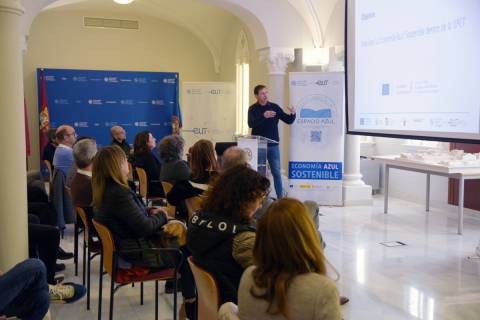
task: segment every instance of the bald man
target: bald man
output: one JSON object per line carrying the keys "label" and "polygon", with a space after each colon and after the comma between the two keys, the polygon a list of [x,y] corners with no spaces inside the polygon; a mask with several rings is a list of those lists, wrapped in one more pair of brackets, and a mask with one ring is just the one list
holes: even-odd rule
{"label": "bald man", "polygon": [[219,171],[223,172],[235,166],[240,165],[248,165],[248,161],[246,152],[242,149],[238,147],[234,146],[232,146],[225,150],[221,157],[220,162],[220,166]]}
{"label": "bald man", "polygon": [[65,177],[68,175],[68,172],[72,166],[73,162],[73,152],[72,147],[76,140],[77,136],[74,128],[68,125],[61,125],[57,130],[55,135],[57,140],[58,144],[53,160],[53,164],[55,168],[60,170],[64,173]]}
{"label": "bald man", "polygon": [[113,126],[110,130],[112,141],[111,145],[116,145],[120,147],[125,153],[127,157],[128,158],[131,154],[131,148],[126,139],[126,133],[123,127],[119,126]]}

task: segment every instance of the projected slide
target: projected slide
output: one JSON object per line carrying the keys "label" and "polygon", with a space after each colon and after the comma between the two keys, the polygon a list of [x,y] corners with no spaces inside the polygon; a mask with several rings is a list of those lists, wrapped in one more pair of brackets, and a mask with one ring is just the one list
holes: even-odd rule
{"label": "projected slide", "polygon": [[348,41],[349,130],[363,132],[410,135],[466,139],[480,139],[480,0],[358,0],[349,2]]}

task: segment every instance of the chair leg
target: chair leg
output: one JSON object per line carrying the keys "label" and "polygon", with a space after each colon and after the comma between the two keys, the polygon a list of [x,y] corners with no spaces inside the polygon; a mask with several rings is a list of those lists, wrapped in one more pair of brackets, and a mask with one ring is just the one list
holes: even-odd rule
{"label": "chair leg", "polygon": [[[155,280],[155,320],[158,320],[158,280]],[[142,283],[143,285],[143,282]],[[175,312],[176,314],[176,311]]]}
{"label": "chair leg", "polygon": [[173,319],[176,320],[177,318],[177,302],[178,284],[178,275],[176,271],[174,282],[175,280],[174,287],[174,300],[173,311],[174,309]]}
{"label": "chair leg", "polygon": [[82,279],[82,283],[85,287],[86,273],[86,259],[87,259],[86,255],[87,245],[85,239],[83,242],[83,260],[82,264],[83,264]]}
{"label": "chair leg", "polygon": [[115,255],[113,256],[112,267],[111,283],[110,290],[110,304],[109,319],[112,320],[113,320],[114,301],[115,287],[116,270],[117,262]]}
{"label": "chair leg", "polygon": [[78,235],[79,231],[78,229],[78,225],[77,221],[75,221],[74,228],[74,256],[75,272],[75,276],[78,276]]}
{"label": "chair leg", "polygon": [[109,319],[112,320],[113,320],[113,316],[114,300],[114,293],[115,279],[112,274],[110,290],[110,302]]}
{"label": "chair leg", "polygon": [[98,320],[101,320],[102,312],[102,305],[103,279],[103,250],[100,255],[99,280],[99,296],[98,315]]}
{"label": "chair leg", "polygon": [[87,310],[90,310],[90,293],[91,267],[90,247],[91,246],[87,246],[87,286]]}
{"label": "chair leg", "polygon": [[141,294],[140,295],[140,304],[143,305],[144,303],[144,284],[145,283],[141,282],[140,287]]}

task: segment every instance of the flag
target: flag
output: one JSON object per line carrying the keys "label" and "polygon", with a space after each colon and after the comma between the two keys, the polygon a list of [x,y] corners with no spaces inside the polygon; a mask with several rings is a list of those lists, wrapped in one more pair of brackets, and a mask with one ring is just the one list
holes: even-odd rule
{"label": "flag", "polygon": [[181,114],[180,107],[179,109],[178,103],[177,105],[173,111],[172,120],[171,118],[172,130],[172,134],[179,134],[182,127]]}
{"label": "flag", "polygon": [[50,128],[50,121],[48,109],[48,104],[46,90],[46,85],[45,78],[43,70],[40,70],[40,112],[39,116],[40,128],[40,154],[43,155],[44,148],[48,143],[48,131]]}
{"label": "flag", "polygon": [[177,102],[174,106],[174,108],[172,114],[171,122],[172,128],[172,134],[180,134],[180,130],[182,127],[181,111],[180,108],[178,101],[179,92],[178,83],[178,73],[175,74],[176,82],[176,92]]}
{"label": "flag", "polygon": [[26,146],[26,156],[29,157],[30,155],[31,150],[30,148],[29,129],[27,113],[26,100],[25,98],[24,100],[24,112],[25,130],[25,136],[26,142],[25,140]]}

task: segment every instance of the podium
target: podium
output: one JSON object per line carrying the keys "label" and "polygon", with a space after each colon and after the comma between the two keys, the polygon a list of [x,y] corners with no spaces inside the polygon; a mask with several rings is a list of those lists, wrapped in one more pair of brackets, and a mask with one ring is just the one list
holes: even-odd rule
{"label": "podium", "polygon": [[238,147],[242,149],[246,152],[249,164],[251,168],[262,174],[266,176],[267,174],[267,151],[268,143],[272,144],[278,144],[277,141],[260,136],[250,135],[236,135],[235,138]]}

